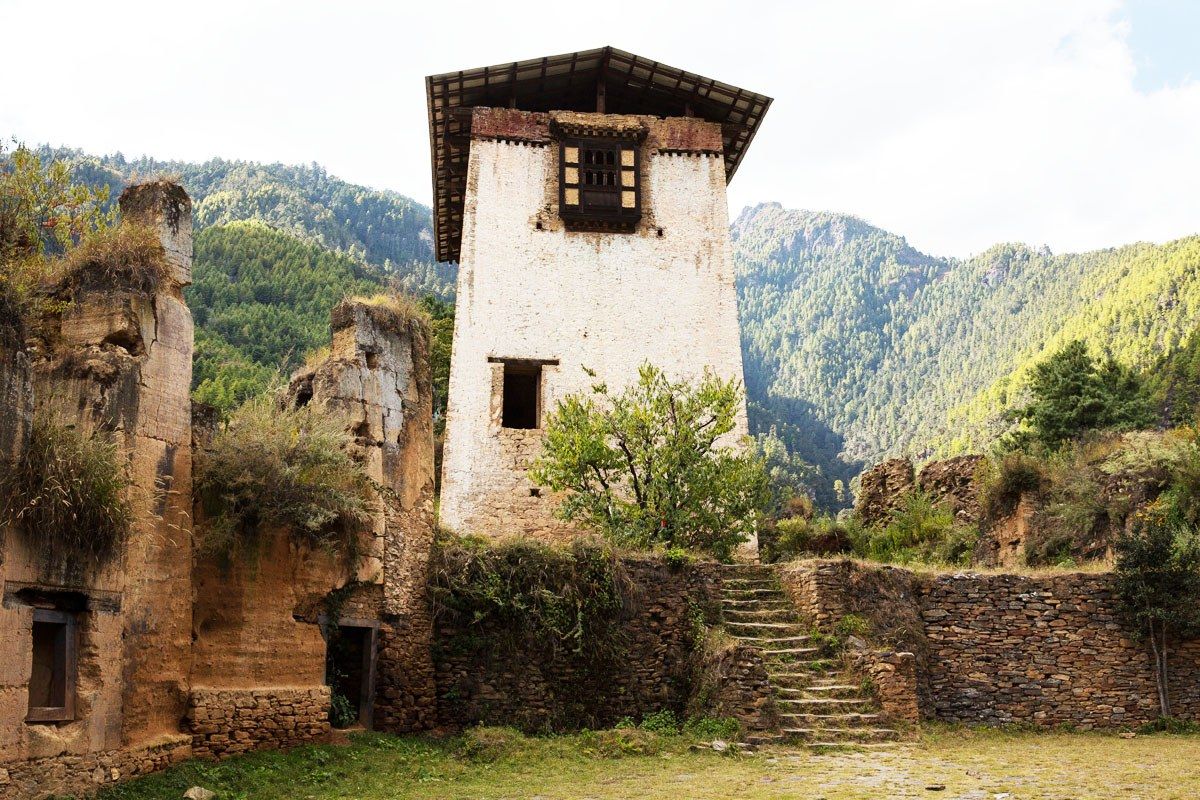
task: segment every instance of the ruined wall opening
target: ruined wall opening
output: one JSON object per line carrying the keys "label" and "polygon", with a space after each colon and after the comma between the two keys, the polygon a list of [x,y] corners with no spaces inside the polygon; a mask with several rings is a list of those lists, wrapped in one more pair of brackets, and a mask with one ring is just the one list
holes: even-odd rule
{"label": "ruined wall opening", "polygon": [[502,426],[506,428],[525,429],[537,429],[540,423],[540,402],[542,370],[540,364],[506,361],[504,365],[503,388]]}
{"label": "ruined wall opening", "polygon": [[32,665],[29,689],[27,722],[57,722],[74,720],[75,693],[77,676],[77,630],[75,616],[68,612],[40,608],[33,610],[32,637]]}
{"label": "ruined wall opening", "polygon": [[331,724],[336,728],[362,727],[372,729],[378,628],[374,622],[354,620],[338,624],[329,634],[327,646],[327,683],[331,688],[332,697]]}

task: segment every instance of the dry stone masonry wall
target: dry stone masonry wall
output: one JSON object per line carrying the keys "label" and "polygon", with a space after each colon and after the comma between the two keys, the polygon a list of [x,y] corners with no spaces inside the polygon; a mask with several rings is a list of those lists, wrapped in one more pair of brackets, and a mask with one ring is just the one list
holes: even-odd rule
{"label": "dry stone masonry wall", "polygon": [[674,569],[654,559],[629,559],[624,564],[632,582],[632,606],[619,625],[619,655],[596,665],[573,655],[565,644],[547,641],[537,648],[511,653],[508,629],[455,625],[441,619],[435,627],[434,654],[440,722],[447,725],[486,724],[515,725],[527,730],[564,729],[610,725],[623,717],[635,718],[666,708],[682,714],[693,688],[697,623],[702,617],[714,622],[719,616],[720,579],[713,565],[697,564]]}
{"label": "dry stone masonry wall", "polygon": [[[810,560],[787,565],[780,573],[786,589],[802,611],[827,631],[848,614],[859,614],[869,621],[873,648],[854,655],[875,683],[881,700],[897,708],[918,706],[923,716],[946,721],[994,724],[1029,723],[1044,725],[1069,724],[1083,729],[1134,726],[1156,719],[1158,711],[1154,674],[1148,649],[1118,616],[1111,576],[1077,573],[1042,576],[960,574],[930,575],[850,561]],[[1172,709],[1175,716],[1200,721],[1200,641],[1190,641],[1176,647],[1170,664]]]}
{"label": "dry stone masonry wall", "polygon": [[261,749],[275,749],[328,740],[330,733],[329,717],[330,691],[326,686],[298,689],[196,690],[192,692],[187,713],[187,724],[192,736],[192,755],[204,758],[218,758]]}

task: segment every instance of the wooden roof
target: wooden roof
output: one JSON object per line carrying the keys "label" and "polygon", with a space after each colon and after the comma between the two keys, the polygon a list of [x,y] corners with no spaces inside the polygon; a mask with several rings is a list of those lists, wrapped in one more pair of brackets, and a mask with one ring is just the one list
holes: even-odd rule
{"label": "wooden roof", "polygon": [[471,122],[469,110],[474,107],[512,107],[528,111],[603,111],[607,113],[698,117],[723,124],[724,150],[727,180],[731,179],[769,106],[771,98],[610,47],[595,49],[426,77],[433,170],[435,250],[438,261],[455,261],[459,255]]}

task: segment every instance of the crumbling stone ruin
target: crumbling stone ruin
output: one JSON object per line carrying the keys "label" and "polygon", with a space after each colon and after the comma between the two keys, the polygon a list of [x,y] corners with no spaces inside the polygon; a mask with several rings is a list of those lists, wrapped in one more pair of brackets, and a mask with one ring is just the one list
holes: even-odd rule
{"label": "crumbling stone ruin", "polygon": [[385,321],[362,301],[346,301],[333,313],[334,338],[329,358],[293,378],[289,402],[322,404],[351,414],[357,458],[378,488],[376,509],[353,568],[331,553],[299,544],[283,530],[266,532],[258,559],[230,564],[194,546],[193,519],[204,515],[192,495],[192,449],[207,446],[216,418],[189,401],[194,327],[181,290],[191,279],[191,201],[178,185],[156,181],[129,187],[120,198],[123,225],[149,226],[162,246],[145,264],[67,276],[53,291],[60,302],[24,330],[6,320],[0,326],[0,440],[6,465],[17,463],[30,446],[35,417],[49,414],[84,432],[113,434],[131,484],[127,492],[133,525],[115,553],[95,564],[49,557],[42,533],[18,525],[0,532],[0,632],[11,645],[0,659],[0,799],[81,793],[194,756],[219,757],[248,750],[326,740],[330,735],[327,638],[334,629],[356,656],[339,685],[366,726],[402,732],[432,727],[436,713],[425,578],[433,527],[432,418],[427,329],[421,320]]}
{"label": "crumbling stone ruin", "polygon": [[903,505],[907,495],[915,491],[923,492],[932,502],[946,506],[953,512],[956,521],[965,524],[977,524],[982,518],[978,474],[983,457],[978,455],[965,455],[944,460],[928,462],[916,475],[912,462],[906,458],[893,458],[877,464],[862,474],[856,499],[855,512],[866,525],[886,524]]}

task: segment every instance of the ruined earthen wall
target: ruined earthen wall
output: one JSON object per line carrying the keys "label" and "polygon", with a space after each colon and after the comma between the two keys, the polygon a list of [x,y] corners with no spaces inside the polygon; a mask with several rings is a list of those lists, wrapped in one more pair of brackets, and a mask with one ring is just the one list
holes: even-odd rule
{"label": "ruined earthen wall", "polygon": [[[1137,639],[1117,614],[1111,576],[1081,573],[1041,576],[961,574],[929,575],[849,561],[814,560],[793,562],[781,569],[781,582],[801,611],[827,631],[847,614],[859,614],[871,622],[871,648],[851,654],[897,708],[905,704],[903,685],[913,685],[914,701],[925,716],[951,722],[1069,724],[1084,728],[1110,728],[1144,723],[1158,716],[1157,693],[1149,647]],[[1173,715],[1200,720],[1200,640],[1176,648],[1170,668]],[[906,667],[888,654],[913,653],[914,682],[905,676]]]}
{"label": "ruined earthen wall", "polygon": [[[4,605],[0,610],[0,638],[12,644],[0,659],[0,765],[11,776],[32,776],[30,763],[52,777],[38,793],[50,792],[52,787],[94,787],[93,773],[100,765],[128,775],[137,764],[157,764],[154,756],[141,761],[127,753],[179,740],[179,722],[185,710],[191,643],[190,400],[192,321],[181,291],[190,279],[191,205],[185,193],[175,184],[156,182],[130,188],[121,197],[123,222],[145,224],[157,232],[166,252],[167,275],[148,283],[85,272],[62,283],[56,296],[64,307],[31,322],[26,348],[35,405],[85,433],[101,431],[114,437],[127,460],[133,525],[122,547],[106,562],[90,566],[75,559],[44,559],[31,536],[8,530],[3,540]],[[48,598],[58,598],[76,612],[79,637],[74,719],[51,723],[26,723],[32,656],[32,605]],[[173,758],[185,745],[170,745]]]}
{"label": "ruined earthen wall", "polygon": [[692,693],[696,671],[695,634],[697,614],[714,621],[719,613],[720,578],[714,567],[700,564],[673,570],[657,560],[626,560],[634,597],[621,624],[617,655],[594,665],[572,655],[564,644],[546,641],[512,652],[510,631],[437,621],[434,646],[439,718],[442,725],[490,724],[513,725],[528,730],[559,730],[610,725],[623,717],[637,718],[666,708],[681,713]]}
{"label": "ruined earthen wall", "polygon": [[[549,539],[571,536],[572,529],[553,518],[555,499],[543,492],[536,496],[524,468],[539,449],[537,432],[502,430],[496,384],[503,367],[488,358],[558,359],[542,369],[542,414],[566,395],[588,391],[595,380],[583,371],[586,366],[615,389],[635,379],[638,366],[649,360],[675,378],[696,377],[708,366],[723,378],[743,379],[727,215],[726,178],[718,125],[697,120],[609,115],[572,115],[603,126],[638,126],[647,131],[641,159],[642,221],[632,234],[567,232],[558,216],[558,150],[549,137],[549,115],[512,110],[476,111],[467,182],[440,511],[442,524],[456,532],[490,535],[525,533]],[[747,431],[744,412],[731,442]]]}

